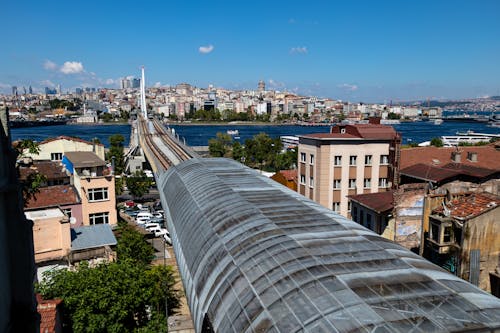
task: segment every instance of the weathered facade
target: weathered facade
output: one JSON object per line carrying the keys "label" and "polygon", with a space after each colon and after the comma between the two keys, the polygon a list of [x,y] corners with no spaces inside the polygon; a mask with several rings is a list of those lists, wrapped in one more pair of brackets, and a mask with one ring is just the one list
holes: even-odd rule
{"label": "weathered facade", "polygon": [[489,193],[470,193],[453,195],[449,191],[447,195],[434,196],[432,199],[437,207],[431,211],[429,218],[428,232],[424,242],[424,256],[428,259],[462,278],[467,280],[485,290],[491,291],[490,278],[490,272],[495,272],[500,262],[500,197]]}

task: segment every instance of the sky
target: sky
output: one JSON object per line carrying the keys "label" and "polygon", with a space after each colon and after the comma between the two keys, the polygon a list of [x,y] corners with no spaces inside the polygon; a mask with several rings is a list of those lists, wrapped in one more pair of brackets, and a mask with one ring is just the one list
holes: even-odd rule
{"label": "sky", "polygon": [[146,86],[167,86],[185,82],[200,87],[214,86],[230,89],[256,89],[259,80],[265,81],[267,89],[360,102],[392,102],[413,100],[473,98],[500,94],[500,0],[345,1],[262,0],[244,1],[127,1],[102,0],[98,1],[26,1],[3,1],[0,25],[0,93],[10,93],[13,85],[20,87],[31,85],[35,91],[60,84],[63,91],[73,91],[77,87],[103,87],[118,88],[120,77],[132,76],[139,77],[141,64],[146,67]]}

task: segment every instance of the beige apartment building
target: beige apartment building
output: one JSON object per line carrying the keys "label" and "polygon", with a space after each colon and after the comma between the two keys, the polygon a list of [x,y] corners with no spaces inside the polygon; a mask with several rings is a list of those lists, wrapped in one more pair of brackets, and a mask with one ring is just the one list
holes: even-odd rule
{"label": "beige apartment building", "polygon": [[388,190],[397,185],[401,137],[391,126],[380,125],[378,119],[372,119],[369,124],[343,125],[334,126],[329,133],[314,134],[299,136],[298,157],[298,192],[303,195],[344,216],[350,218],[350,203],[347,196],[356,194],[373,193]]}
{"label": "beige apartment building", "polygon": [[115,190],[115,184],[114,177],[106,167],[106,162],[91,152],[67,152],[63,157],[62,162],[65,166],[67,171],[72,175],[72,183],[77,190],[81,199],[82,221],[84,226],[99,224],[104,224],[117,225],[117,220]]}
{"label": "beige apartment building", "polygon": [[93,152],[100,158],[104,160],[105,158],[105,148],[103,144],[91,142],[76,138],[65,136],[58,136],[60,137],[50,138],[39,143],[40,154],[33,154],[25,153],[25,155],[30,156],[34,160],[43,160],[60,161],[65,153],[70,152]]}

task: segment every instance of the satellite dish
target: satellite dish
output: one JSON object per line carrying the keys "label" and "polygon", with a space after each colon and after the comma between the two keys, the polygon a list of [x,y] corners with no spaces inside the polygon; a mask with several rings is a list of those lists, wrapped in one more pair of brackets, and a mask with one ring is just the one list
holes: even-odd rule
{"label": "satellite dish", "polygon": [[69,218],[70,224],[75,225],[77,221],[75,217],[71,217],[70,220]]}

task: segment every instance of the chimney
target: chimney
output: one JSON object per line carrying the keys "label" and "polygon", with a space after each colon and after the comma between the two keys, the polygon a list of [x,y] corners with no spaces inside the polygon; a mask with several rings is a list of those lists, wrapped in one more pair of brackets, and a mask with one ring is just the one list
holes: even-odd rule
{"label": "chimney", "polygon": [[451,158],[454,163],[461,163],[461,151],[457,150],[451,153]]}
{"label": "chimney", "polygon": [[370,117],[369,120],[369,124],[379,125],[381,120],[381,118],[379,117]]}

